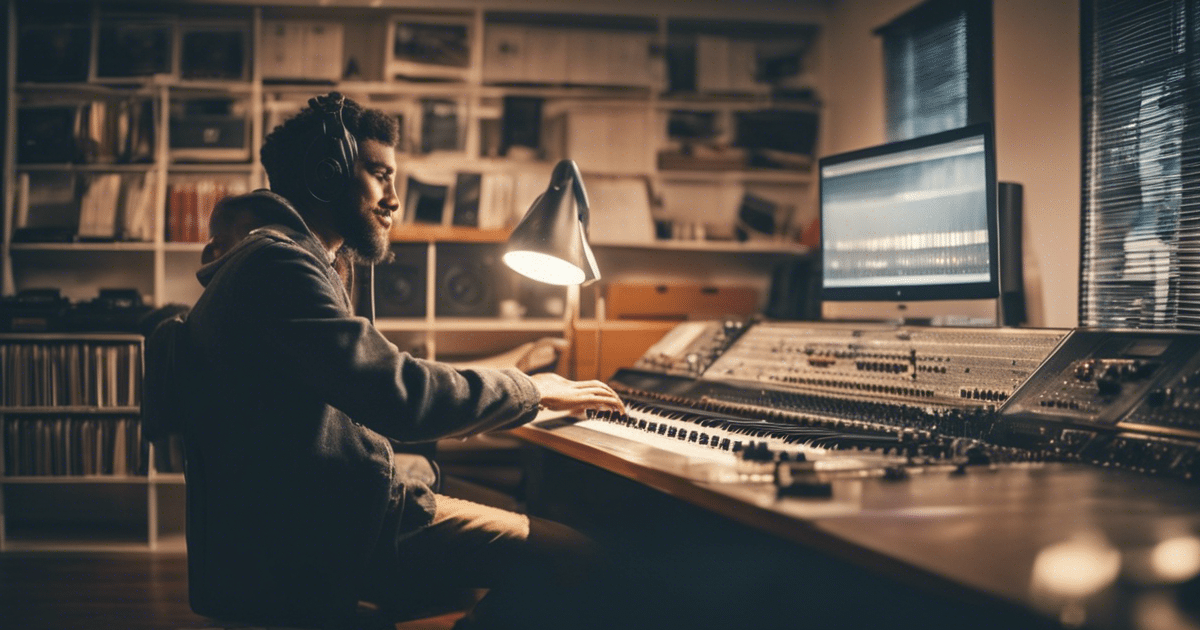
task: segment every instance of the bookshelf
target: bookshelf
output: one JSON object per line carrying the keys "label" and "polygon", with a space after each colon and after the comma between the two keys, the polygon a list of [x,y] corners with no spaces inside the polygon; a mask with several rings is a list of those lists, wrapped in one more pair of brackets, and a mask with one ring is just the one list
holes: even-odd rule
{"label": "bookshelf", "polygon": [[[258,156],[264,135],[316,94],[335,90],[397,116],[403,130],[397,186],[406,214],[391,239],[416,262],[414,314],[380,315],[377,326],[398,346],[435,359],[468,360],[546,336],[587,338],[593,346],[572,351],[577,377],[597,377],[618,355],[596,349],[620,341],[635,355],[669,327],[661,321],[609,321],[604,294],[612,283],[702,283],[755,288],[765,301],[773,265],[807,254],[795,233],[816,216],[810,162],[753,139],[758,112],[780,112],[806,134],[804,155],[815,155],[815,116],[820,112],[822,31],[827,7],[819,0],[746,6],[703,0],[691,3],[651,2],[613,7],[582,1],[556,4],[552,12],[503,0],[457,0],[450,4],[225,0],[218,2],[6,1],[6,120],[0,241],[0,296],[51,286],[75,302],[93,299],[100,288],[133,287],[150,305],[193,304],[202,289],[195,279],[210,206],[221,196],[267,185]],[[182,550],[183,476],[152,465],[161,454],[149,449],[131,473],[57,475],[0,473],[0,550]],[[593,202],[593,242],[604,277],[600,284],[574,293],[494,281],[495,251],[563,156],[579,162]],[[67,423],[136,422],[138,405],[4,404],[0,420],[35,435],[56,417]],[[733,236],[740,201],[746,193],[776,203],[780,234],[738,242]],[[485,284],[507,287],[478,308],[438,293],[455,260],[479,271]],[[0,337],[0,344],[134,344],[134,337],[65,335]],[[482,201],[468,227],[456,223],[455,200],[463,173],[478,176]],[[424,184],[446,195],[440,218],[414,217],[409,194]],[[434,51],[404,33],[440,30],[450,43]],[[582,319],[576,322],[564,306],[578,299]]]}
{"label": "bookshelf", "polygon": [[142,337],[135,334],[0,334],[0,454],[0,551],[77,550],[108,551],[131,550],[182,550],[182,472],[176,455],[173,469],[170,453],[155,453],[155,446],[142,440],[140,418]]}
{"label": "bookshelf", "polygon": [[[714,1],[683,9],[664,3],[614,10],[583,2],[548,13],[488,0],[459,2],[451,6],[314,6],[310,3],[10,2],[6,3],[9,48],[7,124],[10,139],[4,157],[5,201],[0,277],[4,296],[28,288],[54,286],[75,301],[90,299],[100,286],[137,288],[150,304],[191,303],[201,290],[194,279],[207,213],[217,198],[267,184],[257,156],[264,134],[315,94],[333,89],[400,117],[403,130],[398,191],[405,200],[410,181],[453,189],[456,173],[475,173],[508,189],[479,230],[454,225],[452,199],[447,200],[440,224],[398,226],[396,241],[429,243],[431,252],[451,243],[496,243],[537,193],[558,157],[579,161],[593,196],[625,201],[638,185],[645,192],[592,240],[635,257],[647,250],[706,251],[715,256],[761,255],[765,247],[729,240],[743,192],[779,201],[790,236],[814,216],[812,176],[803,160],[764,168],[752,158],[774,153],[737,147],[741,114],[765,111],[815,114],[820,108],[820,30],[825,11],[820,3],[729,9]],[[28,129],[58,129],[87,142],[39,142]],[[682,226],[689,241],[655,239],[653,222]],[[760,275],[778,252],[804,253],[789,237],[769,247]],[[442,49],[429,50],[419,35],[434,28],[451,34]],[[702,128],[679,131],[678,112],[699,116]],[[38,43],[50,32],[70,34],[57,50]],[[23,63],[30,52],[51,57],[51,64]],[[722,145],[720,156],[703,153],[706,145]],[[117,54],[123,45],[140,55]],[[497,324],[477,317],[484,330]],[[196,57],[203,49],[225,52]]]}

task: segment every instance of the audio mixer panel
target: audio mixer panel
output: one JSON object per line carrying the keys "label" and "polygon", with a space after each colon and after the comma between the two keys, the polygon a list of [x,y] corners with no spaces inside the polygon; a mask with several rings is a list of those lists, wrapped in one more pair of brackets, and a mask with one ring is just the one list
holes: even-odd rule
{"label": "audio mixer panel", "polygon": [[1117,427],[1137,407],[1140,425],[1188,425],[1181,420],[1181,413],[1186,411],[1191,394],[1195,360],[1200,356],[1200,334],[1080,330],[1074,332],[1059,351],[1037,372],[1005,408],[1004,415],[1011,419],[1035,419],[1050,422],[1102,427]]}
{"label": "audio mixer panel", "polygon": [[757,384],[781,391],[824,392],[853,399],[898,401],[925,406],[970,407],[999,407],[1051,353],[1067,332],[1059,330],[1002,331],[961,328],[909,328],[857,326],[830,324],[759,323],[748,330],[703,374],[705,379]]}
{"label": "audio mixer panel", "polygon": [[709,321],[684,323],[642,358],[635,369],[620,370],[611,381],[630,406],[629,416],[595,414],[582,425],[711,463],[726,463],[747,471],[746,463],[819,462],[828,470],[850,468],[846,461],[878,473],[906,466],[1014,462],[1081,462],[1183,478],[1200,476],[1200,334],[1121,331],[902,327],[874,324]]}

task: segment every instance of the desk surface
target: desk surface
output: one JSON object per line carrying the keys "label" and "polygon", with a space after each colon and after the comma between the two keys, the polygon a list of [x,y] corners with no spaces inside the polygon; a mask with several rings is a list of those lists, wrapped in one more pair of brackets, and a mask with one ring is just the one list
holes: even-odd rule
{"label": "desk surface", "polygon": [[689,462],[686,457],[571,424],[569,419],[546,416],[512,432],[528,442],[593,465],[692,504],[801,545],[814,546],[891,578],[937,585],[953,596],[1004,600],[1066,625],[1102,628],[1200,628],[1195,574],[1200,571],[1200,493],[1194,485],[1127,472],[1080,465],[1048,464],[1007,464],[967,468],[964,474],[945,466],[916,469],[904,480],[888,480],[876,475],[833,478],[831,498],[778,497],[774,482],[719,482],[719,475]]}

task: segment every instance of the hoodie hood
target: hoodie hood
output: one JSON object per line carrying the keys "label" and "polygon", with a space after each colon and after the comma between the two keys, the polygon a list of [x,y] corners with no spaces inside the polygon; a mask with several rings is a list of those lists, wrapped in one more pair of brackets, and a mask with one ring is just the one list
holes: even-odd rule
{"label": "hoodie hood", "polygon": [[[298,211],[287,199],[266,189],[260,189],[230,199],[249,209],[255,217],[258,228],[270,226],[286,234],[299,245],[309,251],[320,260],[325,260],[327,255],[321,243],[310,230]],[[196,274],[201,285],[207,286],[217,272],[229,259],[228,254],[238,248],[235,246],[215,260],[201,267]]]}

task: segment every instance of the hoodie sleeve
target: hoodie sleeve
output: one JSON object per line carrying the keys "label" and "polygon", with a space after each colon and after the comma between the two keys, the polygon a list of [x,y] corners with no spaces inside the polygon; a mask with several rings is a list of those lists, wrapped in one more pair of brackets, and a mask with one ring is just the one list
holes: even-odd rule
{"label": "hoodie sleeve", "polygon": [[283,378],[299,385],[359,423],[400,442],[420,442],[518,425],[530,421],[537,413],[539,394],[531,379],[518,370],[456,369],[446,364],[414,358],[393,345],[364,318],[351,316],[344,305],[341,286],[332,284],[325,268],[309,253],[294,245],[275,243],[255,251],[241,278],[246,301],[254,305],[248,311],[261,319],[251,325]]}

